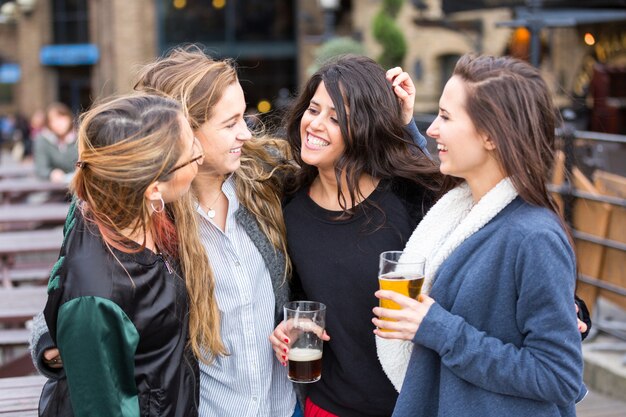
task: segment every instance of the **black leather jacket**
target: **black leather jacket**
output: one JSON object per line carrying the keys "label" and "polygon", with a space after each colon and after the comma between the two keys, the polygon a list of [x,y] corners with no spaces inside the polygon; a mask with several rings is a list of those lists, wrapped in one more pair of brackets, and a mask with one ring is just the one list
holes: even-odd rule
{"label": "black leather jacket", "polygon": [[51,336],[61,352],[74,415],[113,416],[197,416],[199,373],[197,361],[188,347],[188,300],[184,281],[176,264],[149,250],[144,250],[130,254],[106,246],[96,227],[87,223],[73,204],[67,222],[65,238],[58,261],[54,268],[49,285],[49,297],[44,312]]}

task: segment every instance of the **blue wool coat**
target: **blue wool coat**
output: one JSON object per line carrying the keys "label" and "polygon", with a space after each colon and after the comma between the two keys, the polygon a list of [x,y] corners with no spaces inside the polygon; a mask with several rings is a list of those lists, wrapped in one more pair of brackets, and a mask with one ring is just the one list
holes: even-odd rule
{"label": "blue wool coat", "polygon": [[575,416],[575,401],[586,391],[582,382],[583,362],[574,306],[575,260],[571,246],[556,217],[549,210],[532,206],[517,197],[485,226],[462,243],[440,266],[430,293],[436,302],[430,309],[414,337],[414,347],[409,366],[393,417],[417,416],[482,417]]}

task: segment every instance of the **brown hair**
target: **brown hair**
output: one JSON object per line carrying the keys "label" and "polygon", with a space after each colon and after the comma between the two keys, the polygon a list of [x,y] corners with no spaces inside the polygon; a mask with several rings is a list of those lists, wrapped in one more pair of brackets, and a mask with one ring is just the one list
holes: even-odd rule
{"label": "brown hair", "polygon": [[351,214],[358,195],[362,195],[359,188],[359,179],[365,173],[377,178],[404,178],[421,185],[430,190],[439,190],[442,177],[436,164],[427,157],[411,139],[405,137],[400,104],[392,89],[391,83],[386,80],[384,69],[369,57],[354,55],[343,55],[321,67],[308,81],[286,117],[286,132],[296,161],[302,168],[295,178],[294,189],[310,185],[318,174],[317,168],[306,164],[300,157],[301,144],[300,129],[301,120],[320,83],[324,82],[325,87],[336,109],[339,125],[346,149],[335,164],[335,175],[338,183],[341,183],[341,175],[345,173],[352,206],[348,207],[347,200],[338,186],[338,201],[346,214]]}
{"label": "brown hair", "polygon": [[[211,118],[213,110],[228,86],[238,82],[237,74],[234,62],[230,60],[214,60],[197,45],[174,48],[164,57],[151,64],[147,65],[140,71],[138,80],[134,88],[138,90],[152,91],[167,95],[179,101],[183,108],[193,129],[198,129]],[[275,248],[285,254],[286,263],[285,267],[286,277],[291,267],[286,248],[286,234],[282,212],[281,201],[283,185],[281,180],[286,172],[296,169],[286,161],[290,158],[288,148],[282,140],[270,138],[259,138],[244,142],[242,150],[241,167],[234,173],[238,200],[255,216],[261,229]]]}
{"label": "brown hair", "polygon": [[520,197],[530,204],[549,208],[558,215],[558,210],[546,187],[546,183],[554,162],[555,127],[557,114],[548,87],[537,69],[525,62],[511,57],[476,56],[468,54],[460,58],[452,74],[463,79],[467,95],[465,106],[469,116],[479,133],[487,135],[495,144],[495,155],[507,176],[510,177]]}
{"label": "brown hair", "polygon": [[[145,94],[136,94],[117,98],[96,106],[82,116],[78,138],[80,165],[72,181],[71,189],[83,203],[85,217],[97,225],[106,242],[122,250],[133,251],[133,246],[125,236],[123,230],[130,230],[133,235],[144,235],[150,230],[158,248],[175,248],[176,252],[165,254],[179,260],[190,298],[190,345],[198,357],[205,357],[200,353],[207,349],[211,355],[225,352],[219,334],[219,315],[212,298],[213,282],[207,282],[206,271],[210,269],[207,257],[199,237],[191,199],[188,194],[179,200],[167,204],[164,213],[153,215],[144,196],[145,191],[154,181],[166,181],[172,178],[176,173],[169,173],[181,156],[181,122],[183,114],[179,103],[168,98]],[[202,297],[193,297],[201,292]]]}
{"label": "brown hair", "polygon": [[44,125],[50,130],[50,113],[55,112],[60,116],[69,118],[71,122],[69,126],[67,131],[62,134],[64,136],[74,129],[74,116],[72,112],[68,106],[63,103],[59,102],[53,102],[46,107],[45,114]]}

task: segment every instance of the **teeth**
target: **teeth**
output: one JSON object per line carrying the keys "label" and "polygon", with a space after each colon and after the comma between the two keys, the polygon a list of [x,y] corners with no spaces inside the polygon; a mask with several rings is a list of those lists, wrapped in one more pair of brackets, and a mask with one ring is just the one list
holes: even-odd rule
{"label": "teeth", "polygon": [[307,142],[312,145],[316,147],[324,147],[329,145],[330,144],[326,141],[319,138],[314,137],[310,135],[308,135],[307,138]]}
{"label": "teeth", "polygon": [[235,148],[230,150],[229,153],[240,153],[241,149],[240,146],[239,148]]}
{"label": "teeth", "polygon": [[442,144],[437,144],[437,149],[440,151],[448,151],[448,150],[447,146],[446,146]]}

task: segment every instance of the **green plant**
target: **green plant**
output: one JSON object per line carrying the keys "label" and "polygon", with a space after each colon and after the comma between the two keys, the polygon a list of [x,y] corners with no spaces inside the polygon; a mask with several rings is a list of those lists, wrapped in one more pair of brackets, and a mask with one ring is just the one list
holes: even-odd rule
{"label": "green plant", "polygon": [[401,8],[404,0],[384,0],[381,9],[375,16],[373,20],[373,35],[383,48],[382,52],[377,61],[385,68],[389,68],[402,65],[403,60],[407,50],[407,45],[403,33],[396,23],[395,19]]}
{"label": "green plant", "polygon": [[315,61],[307,70],[309,76],[316,72],[325,62],[337,56],[345,54],[350,54],[365,55],[365,49],[363,45],[352,38],[348,37],[336,37],[325,42],[316,49],[315,54]]}

